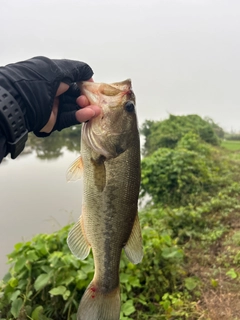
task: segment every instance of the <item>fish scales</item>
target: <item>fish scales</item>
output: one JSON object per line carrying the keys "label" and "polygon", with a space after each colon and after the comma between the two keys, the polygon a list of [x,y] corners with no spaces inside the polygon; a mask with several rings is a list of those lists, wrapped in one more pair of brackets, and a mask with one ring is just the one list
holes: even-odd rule
{"label": "fish scales", "polygon": [[[95,267],[98,273],[97,279],[100,288],[110,285],[109,290],[114,289],[119,283],[118,276],[119,262],[121,253],[123,246],[127,241],[130,235],[137,211],[136,200],[138,196],[139,180],[139,167],[135,165],[137,162],[132,153],[133,149],[129,149],[118,157],[105,162],[106,170],[106,185],[102,193],[99,192],[97,187],[90,183],[87,184],[84,191],[84,206],[87,210],[87,214],[83,217],[83,221],[87,237],[91,245],[94,256],[95,263]],[[94,178],[94,172],[93,165],[91,164],[86,168],[86,174],[84,171],[84,181],[85,179],[85,173],[88,181]],[[116,170],[117,167],[126,161],[132,163],[133,161],[134,169],[129,169],[133,166],[125,166],[120,170]],[[123,232],[117,232],[120,225]],[[85,156],[83,153],[83,165]],[[98,231],[98,237],[96,237],[96,231]],[[135,152],[137,158],[139,153]],[[94,219],[95,223],[91,223]]]}
{"label": "fish scales", "polygon": [[141,234],[137,213],[137,209],[140,181],[140,146],[135,109],[135,98],[131,88],[131,82],[128,80],[123,82],[110,85],[83,83],[81,90],[87,96],[91,103],[99,104],[102,109],[101,115],[83,125],[82,130],[80,164],[74,164],[69,171],[71,177],[77,168],[83,168],[83,186],[84,184],[82,213],[80,220],[70,233],[68,239],[69,247],[75,255],[82,259],[88,255],[91,246],[93,254],[95,267],[95,272],[93,280],[88,287],[81,301],[78,312],[78,320],[119,320],[120,313],[119,265],[123,247],[129,259],[134,263],[140,262],[143,256]]}

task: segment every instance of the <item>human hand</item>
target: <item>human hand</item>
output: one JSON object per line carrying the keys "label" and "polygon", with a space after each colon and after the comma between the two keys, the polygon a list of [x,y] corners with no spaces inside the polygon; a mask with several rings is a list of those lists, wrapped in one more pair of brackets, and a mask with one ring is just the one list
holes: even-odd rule
{"label": "human hand", "polygon": [[23,111],[28,131],[32,131],[38,136],[48,136],[52,131],[57,130],[59,131],[65,128],[88,120],[100,113],[99,107],[90,105],[86,97],[80,95],[80,90],[76,83],[82,81],[92,80],[93,71],[87,64],[79,61],[67,60],[64,59],[56,60],[49,59],[45,57],[37,57],[24,61],[8,65],[0,69],[2,76],[5,76],[10,85],[6,88],[17,100]]}
{"label": "human hand", "polygon": [[[77,108],[80,107],[80,109],[76,111],[75,116],[76,120],[80,123],[87,121],[94,117],[98,116],[100,113],[100,109],[98,106],[90,104],[86,96],[82,95],[81,95],[75,99],[72,100],[73,104],[77,105]],[[39,132],[43,132],[48,133],[52,131],[56,123],[58,114],[60,99],[61,101],[61,95],[62,95],[69,90],[70,86],[62,82],[61,82],[57,91],[56,95],[54,99],[52,111],[48,122]],[[86,81],[94,82],[93,81],[93,77]],[[78,90],[75,86],[75,90],[78,91]]]}

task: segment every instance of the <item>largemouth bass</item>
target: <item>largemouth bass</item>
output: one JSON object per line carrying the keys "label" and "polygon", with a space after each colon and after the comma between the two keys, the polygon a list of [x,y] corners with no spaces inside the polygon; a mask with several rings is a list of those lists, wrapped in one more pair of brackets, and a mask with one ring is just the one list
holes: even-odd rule
{"label": "largemouth bass", "polygon": [[135,96],[131,88],[131,81],[127,80],[119,83],[108,84],[85,82],[81,83],[81,91],[89,100],[91,104],[95,104],[101,107],[100,115],[86,123],[82,124],[81,143],[81,157],[69,167],[67,176],[68,180],[75,180],[83,176],[83,200],[82,213],[79,220],[70,232],[68,238],[68,245],[74,255],[82,260],[88,256],[91,247],[93,253],[95,268],[94,278],[87,288],[81,300],[77,315],[77,320],[120,320],[120,300],[119,267],[122,248],[131,262],[135,264],[141,262],[143,255],[141,231],[138,216],[138,199],[140,183],[140,147],[139,136],[135,106]]}

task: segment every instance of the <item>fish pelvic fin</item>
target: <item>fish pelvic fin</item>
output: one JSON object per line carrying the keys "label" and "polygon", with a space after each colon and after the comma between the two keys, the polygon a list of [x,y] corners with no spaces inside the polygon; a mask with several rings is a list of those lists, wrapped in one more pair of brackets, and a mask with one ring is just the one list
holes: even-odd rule
{"label": "fish pelvic fin", "polygon": [[83,260],[89,255],[90,249],[90,244],[89,244],[85,235],[82,217],[81,215],[79,220],[73,227],[70,231],[67,240],[68,245],[71,251],[75,256],[81,260]]}
{"label": "fish pelvic fin", "polygon": [[75,181],[81,179],[83,171],[83,163],[82,158],[80,155],[70,166],[67,171],[66,177],[68,182],[71,181]]}
{"label": "fish pelvic fin", "polygon": [[121,306],[120,295],[120,288],[118,287],[111,292],[106,294],[101,292],[95,284],[93,280],[89,285],[84,294],[80,303],[77,314],[77,320],[120,320],[120,310]]}
{"label": "fish pelvic fin", "polygon": [[141,229],[138,215],[137,213],[135,220],[132,231],[127,243],[124,248],[125,253],[129,260],[134,264],[140,263],[142,261],[143,255],[143,247],[142,242]]}

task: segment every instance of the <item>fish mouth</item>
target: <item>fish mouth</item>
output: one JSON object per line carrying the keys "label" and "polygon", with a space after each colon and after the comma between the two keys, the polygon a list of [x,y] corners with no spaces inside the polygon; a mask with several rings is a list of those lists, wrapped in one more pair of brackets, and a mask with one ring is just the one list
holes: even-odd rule
{"label": "fish mouth", "polygon": [[132,90],[131,85],[131,79],[124,80],[126,81],[116,83],[108,84],[102,83],[98,83],[87,81],[78,82],[78,85],[82,94],[86,96],[91,104],[94,104],[101,105],[102,100],[104,100],[104,96],[109,98],[110,97],[114,97],[119,96],[119,100],[120,99],[125,95],[127,95],[129,99],[135,99],[135,96]]}
{"label": "fish mouth", "polygon": [[94,82],[84,81],[83,82],[79,82],[78,85],[80,89],[81,93],[82,94],[86,96],[90,103],[91,104],[101,105],[100,104],[99,95],[98,95],[100,84]]}

